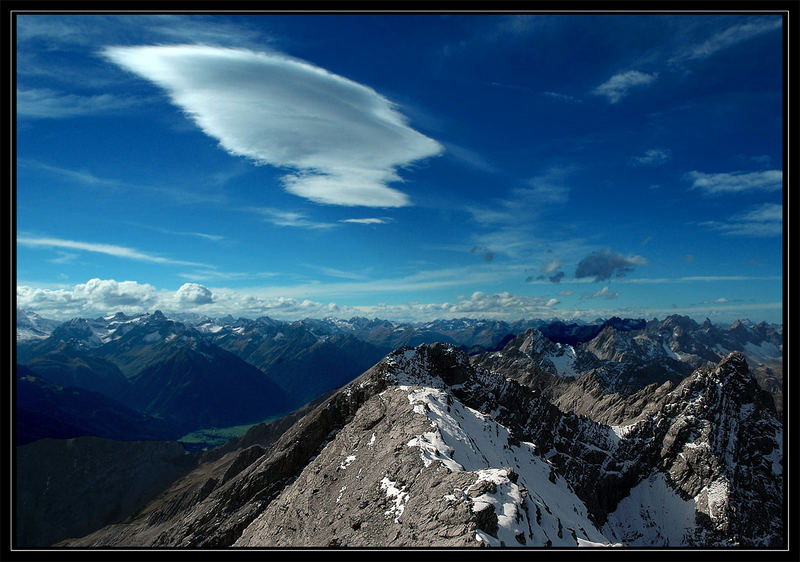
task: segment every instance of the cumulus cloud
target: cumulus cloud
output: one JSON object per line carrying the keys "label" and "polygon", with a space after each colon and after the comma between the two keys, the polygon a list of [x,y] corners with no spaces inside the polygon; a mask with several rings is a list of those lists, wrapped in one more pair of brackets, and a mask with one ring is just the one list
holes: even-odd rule
{"label": "cumulus cloud", "polygon": [[478,291],[468,297],[460,299],[453,303],[447,303],[427,305],[420,305],[425,312],[440,311],[439,317],[450,315],[504,316],[511,315],[518,317],[529,317],[551,313],[550,309],[560,301],[553,299],[514,295],[508,292],[504,292],[493,294],[488,294]]}
{"label": "cumulus cloud", "polygon": [[17,304],[19,308],[35,311],[45,317],[62,320],[78,316],[95,317],[118,311],[133,314],[162,310],[167,314],[198,309],[210,316],[234,315],[253,318],[265,315],[280,319],[294,320],[307,317],[338,317],[367,316],[409,321],[424,321],[449,317],[475,317],[515,319],[552,316],[559,301],[555,299],[514,295],[507,292],[492,294],[476,292],[467,297],[460,297],[453,302],[389,304],[362,306],[339,305],[335,303],[260,294],[256,290],[210,289],[200,284],[186,283],[176,291],[158,290],[150,285],[127,281],[92,279],[86,283],[59,289],[17,286]]}
{"label": "cumulus cloud", "polygon": [[595,252],[584,258],[578,264],[575,274],[575,278],[594,277],[595,281],[609,280],[613,275],[621,277],[633,270],[634,266],[646,265],[648,262],[644,257],[636,255],[624,256],[617,252],[613,252],[609,249],[605,249],[601,251]]}
{"label": "cumulus cloud", "polygon": [[640,155],[632,157],[631,161],[634,166],[658,166],[664,164],[670,160],[672,155],[671,150],[667,149],[655,148],[646,151]]}
{"label": "cumulus cloud", "polygon": [[387,184],[402,181],[396,169],[442,152],[441,144],[409,127],[405,118],[391,102],[370,88],[307,63],[281,54],[197,45],[108,47],[103,54],[116,64],[153,82],[167,91],[173,103],[180,107],[205,133],[214,138],[231,154],[249,158],[258,163],[288,168],[294,170],[281,178],[286,191],[318,203],[351,206],[396,207],[410,205],[409,196]]}
{"label": "cumulus cloud", "polygon": [[594,89],[592,93],[606,97],[610,103],[614,104],[618,102],[627,95],[629,90],[633,87],[647,85],[653,82],[657,77],[657,73],[649,74],[634,70],[631,70],[614,75],[605,82]]}
{"label": "cumulus cloud", "polygon": [[754,207],[747,211],[731,216],[727,222],[711,221],[703,221],[701,225],[726,235],[753,237],[763,237],[780,236],[783,232],[783,213],[781,204],[766,203],[759,206]]}
{"label": "cumulus cloud", "polygon": [[774,191],[782,189],[782,170],[768,170],[757,172],[743,172],[739,171],[728,173],[717,173],[709,174],[696,171],[692,171],[687,174],[688,179],[692,181],[692,188],[702,190],[709,194],[734,193],[748,191]]}
{"label": "cumulus cloud", "polygon": [[21,308],[39,311],[44,316],[48,316],[58,319],[63,319],[83,315],[101,314],[113,310],[119,310],[135,312],[146,310],[159,304],[160,298],[158,291],[152,286],[131,281],[118,282],[114,280],[105,280],[94,278],[85,283],[76,285],[70,289],[46,289],[23,286],[17,286],[17,304]]}
{"label": "cumulus cloud", "polygon": [[195,283],[184,283],[176,292],[176,296],[177,302],[181,305],[203,305],[213,302],[213,296],[211,291],[205,286]]}

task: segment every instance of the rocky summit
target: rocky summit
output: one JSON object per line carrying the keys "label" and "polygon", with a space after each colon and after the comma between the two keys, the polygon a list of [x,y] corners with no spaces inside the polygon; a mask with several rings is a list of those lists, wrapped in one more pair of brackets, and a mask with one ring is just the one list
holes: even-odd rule
{"label": "rocky summit", "polygon": [[[261,443],[251,442],[201,464],[175,482],[127,522],[108,526],[83,537],[60,542],[64,546],[281,547],[290,546],[453,547],[710,546],[774,547],[784,545],[782,428],[769,395],[760,389],[741,353],[730,353],[715,365],[697,369],[678,384],[666,383],[647,401],[636,393],[616,397],[627,416],[623,425],[613,425],[558,408],[546,393],[479,365],[452,345],[434,344],[400,348],[305,414],[278,437]],[[542,351],[533,340],[522,351]],[[553,348],[548,352],[562,357],[565,349]]]}

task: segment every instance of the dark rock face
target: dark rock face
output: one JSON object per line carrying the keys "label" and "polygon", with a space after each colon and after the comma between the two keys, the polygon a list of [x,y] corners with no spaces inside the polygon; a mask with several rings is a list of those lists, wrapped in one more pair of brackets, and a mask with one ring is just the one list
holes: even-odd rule
{"label": "dark rock face", "polygon": [[196,460],[187,454],[179,443],[152,441],[118,442],[91,436],[65,440],[45,439],[17,448],[16,513],[16,545],[20,547],[47,546],[66,537],[80,535],[98,527],[123,520],[140,509],[162,489],[194,466]]}
{"label": "dark rock face", "polygon": [[[782,520],[773,515],[782,512],[781,427],[767,395],[759,390],[741,353],[728,355],[718,366],[698,370],[674,388],[669,383],[656,387],[653,401],[634,393],[616,409],[636,418],[623,426],[610,426],[575,414],[562,412],[538,391],[469,364],[469,357],[450,346],[434,345],[398,350],[308,413],[270,446],[241,449],[204,464],[174,484],[127,524],[111,526],[63,544],[74,546],[444,546],[519,545],[534,546],[616,542],[653,545],[756,546],[781,546],[786,538]],[[683,527],[674,532],[658,519],[640,519],[647,509],[628,509],[643,486],[657,486],[665,500],[688,510]],[[656,532],[634,535],[629,530],[649,526]]]}

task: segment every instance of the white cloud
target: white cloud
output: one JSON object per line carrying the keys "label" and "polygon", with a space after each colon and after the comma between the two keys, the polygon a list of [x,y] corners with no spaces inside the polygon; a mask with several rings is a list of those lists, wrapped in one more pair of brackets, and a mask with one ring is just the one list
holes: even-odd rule
{"label": "white cloud", "polygon": [[615,299],[619,296],[619,292],[610,291],[608,286],[605,286],[593,294],[589,295],[585,295],[584,298],[589,298],[594,299],[598,298],[611,299]]}
{"label": "white cloud", "polygon": [[162,199],[167,198],[180,204],[213,204],[218,205],[224,203],[227,198],[220,192],[202,192],[197,189],[183,189],[172,186],[150,186],[137,183],[128,183],[112,178],[101,177],[85,170],[73,170],[47,164],[33,160],[22,160],[21,165],[26,168],[45,172],[61,179],[86,187],[110,189],[116,190],[120,189],[131,192],[135,192],[137,197],[141,197],[143,193],[149,193]]}
{"label": "white cloud", "polygon": [[205,133],[219,141],[221,146],[231,154],[248,157],[258,163],[294,169],[281,180],[287,191],[318,203],[353,206],[398,207],[410,204],[408,195],[387,185],[401,180],[396,169],[443,151],[439,143],[410,128],[392,103],[372,89],[307,63],[281,54],[195,45],[172,46],[110,47],[103,52],[113,62],[157,84],[168,92],[172,101],[186,112]]}
{"label": "white cloud", "polygon": [[333,223],[325,223],[313,221],[307,218],[306,214],[290,211],[285,211],[278,209],[266,207],[256,207],[248,209],[260,215],[268,222],[277,226],[282,226],[313,229],[325,229],[337,226]]}
{"label": "white cloud", "polygon": [[657,166],[667,163],[671,158],[671,149],[654,148],[646,151],[644,154],[633,157],[630,161],[636,166]]}
{"label": "white cloud", "polygon": [[769,203],[754,207],[747,211],[733,216],[726,222],[712,221],[706,221],[699,224],[717,231],[727,235],[753,237],[763,237],[780,236],[783,232],[783,216],[782,205]]}
{"label": "white cloud", "polygon": [[252,291],[224,289],[211,289],[195,283],[185,283],[177,291],[159,290],[148,284],[141,284],[131,281],[118,282],[113,280],[92,279],[86,283],[69,288],[36,288],[22,285],[17,287],[17,303],[19,308],[35,311],[45,317],[57,319],[66,319],[78,316],[95,317],[117,311],[133,314],[161,310],[166,313],[196,310],[211,316],[233,315],[253,318],[266,315],[281,319],[335,316],[345,318],[355,316],[368,316],[410,321],[420,321],[451,317],[475,317],[517,319],[524,317],[552,317],[559,299],[514,295],[507,292],[491,294],[476,291],[468,297],[460,297],[454,302],[429,303],[381,304],[369,306],[349,306],[300,298],[267,295]]}
{"label": "white cloud", "polygon": [[633,87],[647,85],[653,82],[657,77],[657,73],[649,74],[634,70],[631,70],[614,75],[605,82],[594,89],[592,93],[606,97],[610,103],[614,104],[618,102],[627,95],[629,90]]}
{"label": "white cloud", "polygon": [[557,258],[555,258],[549,262],[542,268],[545,273],[551,273],[561,268],[563,264],[561,260]]}
{"label": "white cloud", "polygon": [[[467,205],[461,208],[471,215],[472,219],[480,225],[496,229],[473,236],[475,245],[485,248],[495,254],[503,254],[515,259],[536,251],[545,241],[535,236],[535,231],[542,228],[544,221],[539,219],[555,205],[562,204],[568,201],[570,189],[566,181],[567,176],[575,170],[574,166],[553,166],[526,181],[528,187],[521,187],[510,189],[507,197],[494,199],[490,202],[479,205]],[[576,247],[579,241],[571,240],[564,245]]]}
{"label": "white cloud", "polygon": [[732,26],[715,34],[703,42],[691,46],[681,53],[672,58],[669,62],[707,58],[719,51],[766,32],[781,29],[782,23],[780,16],[769,19],[762,19]]}
{"label": "white cloud", "polygon": [[65,248],[103,254],[125,259],[173,265],[185,265],[209,267],[202,263],[171,259],[150,254],[131,248],[107,244],[86,242],[44,237],[32,237],[23,235],[17,238],[17,245],[30,247]]}
{"label": "white cloud", "polygon": [[57,289],[37,288],[26,286],[17,286],[17,305],[21,308],[39,311],[44,316],[60,320],[83,315],[90,316],[107,312],[111,310],[119,310],[137,313],[159,305],[159,294],[153,286],[129,281],[118,282],[113,280],[92,279],[85,283],[76,285],[71,289]]}
{"label": "white cloud", "polygon": [[743,172],[739,171],[728,173],[717,173],[709,174],[693,170],[686,175],[692,182],[692,188],[702,190],[709,194],[734,193],[748,191],[773,191],[782,189],[782,170],[768,170],[757,172]]}
{"label": "white cloud", "polygon": [[181,305],[201,305],[213,302],[213,294],[209,289],[202,285],[195,283],[184,283],[176,292],[176,296],[177,302]]}
{"label": "white cloud", "polygon": [[349,219],[343,219],[338,222],[348,223],[369,225],[370,224],[386,224],[392,222],[391,219],[381,218],[353,218]]}
{"label": "white cloud", "polygon": [[327,276],[344,279],[361,280],[367,279],[365,275],[349,271],[342,270],[340,269],[312,264],[302,264],[309,268],[320,272]]}
{"label": "white cloud", "polygon": [[21,116],[35,118],[66,118],[107,113],[127,109],[134,105],[142,103],[142,100],[130,98],[123,98],[110,94],[104,94],[85,96],[74,94],[68,94],[48,89],[30,89],[17,91],[17,111]]}
{"label": "white cloud", "polygon": [[[534,318],[591,319],[610,316],[651,317],[655,314],[689,313],[699,315],[701,319],[712,311],[755,310],[781,310],[782,302],[735,304],[718,299],[711,307],[689,308],[640,309],[621,307],[610,309],[580,309],[558,310],[558,299],[515,295],[506,292],[491,294],[476,292],[467,297],[461,296],[452,302],[426,303],[382,304],[362,306],[351,306],[302,298],[276,296],[260,290],[213,289],[210,303],[206,297],[212,290],[201,285],[186,289],[186,284],[177,291],[170,291],[131,281],[117,282],[113,280],[92,279],[85,283],[68,288],[17,286],[17,304],[19,308],[34,311],[47,318],[63,320],[78,316],[95,317],[118,311],[133,314],[162,310],[167,314],[194,310],[213,317],[230,315],[254,318],[265,315],[279,319],[292,320],[308,317],[321,318],[331,316],[342,318],[357,316],[376,317],[402,321],[425,321],[451,317],[495,318],[513,321],[522,318]],[[601,290],[599,297],[613,298],[616,294]],[[191,297],[181,299],[179,293]]]}
{"label": "white cloud", "polygon": [[24,160],[20,163],[25,167],[43,171],[51,174],[85,186],[102,187],[114,189],[121,186],[121,182],[114,179],[100,177],[86,170],[72,170],[54,166],[33,160]]}
{"label": "white cloud", "polygon": [[581,99],[565,94],[556,92],[546,91],[543,94],[553,99],[566,102],[573,103],[584,103]]}
{"label": "white cloud", "polygon": [[211,279],[232,280],[247,280],[268,278],[277,276],[279,273],[271,272],[229,272],[210,269],[206,270],[197,270],[187,273],[179,273],[178,276],[186,279],[195,280],[207,280]]}
{"label": "white cloud", "polygon": [[157,226],[128,221],[129,224],[157,232],[170,235],[194,237],[217,242],[224,240],[224,236],[194,231],[177,231]]}

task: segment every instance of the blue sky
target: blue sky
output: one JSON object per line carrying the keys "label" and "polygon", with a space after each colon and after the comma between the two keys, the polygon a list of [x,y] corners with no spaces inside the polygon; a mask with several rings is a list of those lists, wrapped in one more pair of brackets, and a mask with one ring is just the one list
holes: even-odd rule
{"label": "blue sky", "polygon": [[17,24],[17,305],[56,318],[154,310],[285,318],[362,315],[402,320],[463,317],[592,319],[614,315],[651,318],[677,313],[724,323],[740,317],[780,323],[782,312],[782,25],[780,15],[568,14],[558,15],[182,15],[18,15]]}

